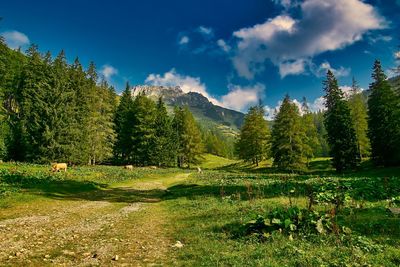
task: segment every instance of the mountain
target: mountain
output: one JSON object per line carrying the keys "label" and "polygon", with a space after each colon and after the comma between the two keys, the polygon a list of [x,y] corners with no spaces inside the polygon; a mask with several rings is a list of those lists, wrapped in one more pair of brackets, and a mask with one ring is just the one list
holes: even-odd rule
{"label": "mountain", "polygon": [[135,96],[142,93],[151,98],[158,99],[160,96],[171,110],[175,106],[183,106],[187,105],[195,117],[203,126],[210,127],[214,126],[220,129],[224,132],[233,134],[237,132],[243,124],[244,117],[243,113],[218,106],[210,102],[206,97],[199,93],[191,92],[186,93],[178,86],[175,87],[163,86],[138,85],[132,88],[132,94]]}

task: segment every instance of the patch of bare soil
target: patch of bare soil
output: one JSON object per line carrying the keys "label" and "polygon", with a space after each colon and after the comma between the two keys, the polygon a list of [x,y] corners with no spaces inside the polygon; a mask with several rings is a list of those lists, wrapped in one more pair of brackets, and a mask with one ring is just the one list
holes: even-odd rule
{"label": "patch of bare soil", "polygon": [[[107,266],[111,265],[134,266],[161,265],[173,243],[165,229],[165,221],[166,215],[161,203],[133,203],[78,200],[64,200],[50,199],[46,201],[19,205],[17,209],[9,212],[11,217],[0,220],[0,265],[10,266],[40,266],[49,265],[72,266]],[[146,185],[137,184],[138,188],[163,188],[163,184],[149,185],[146,180]]]}

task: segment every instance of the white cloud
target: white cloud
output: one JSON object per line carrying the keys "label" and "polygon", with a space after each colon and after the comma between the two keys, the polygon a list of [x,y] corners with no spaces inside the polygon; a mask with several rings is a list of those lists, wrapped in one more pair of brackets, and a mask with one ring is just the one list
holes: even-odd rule
{"label": "white cloud", "polygon": [[237,85],[229,85],[230,91],[225,95],[221,97],[222,106],[232,109],[245,112],[250,106],[257,104],[259,100],[262,96],[264,89],[265,91],[265,86],[259,83],[253,86],[247,86],[245,87]]}
{"label": "white cloud", "polygon": [[286,8],[289,8],[294,6],[298,4],[298,1],[296,0],[274,0],[275,3],[280,5]]}
{"label": "white cloud", "polygon": [[394,54],[395,59],[400,60],[400,51],[396,52]]}
{"label": "white cloud", "polygon": [[108,80],[114,75],[118,74],[118,70],[112,66],[107,64],[105,65],[103,65],[101,70],[100,71],[102,75],[103,75],[106,80]]}
{"label": "white cloud", "polygon": [[206,84],[202,83],[199,77],[193,77],[179,74],[174,68],[167,72],[162,75],[158,74],[151,74],[146,78],[145,83],[158,86],[180,86],[183,92],[187,93],[190,92],[196,92],[201,94],[209,99],[211,103],[218,105],[222,105],[219,101],[210,95],[207,91]]}
{"label": "white cloud", "polygon": [[373,36],[369,36],[369,38],[368,38],[370,42],[370,43],[385,42],[389,42],[394,39],[392,38],[394,37],[378,34],[380,35]]}
{"label": "white cloud", "polygon": [[223,39],[219,39],[217,42],[217,44],[224,52],[228,53],[231,49],[231,48]]}
{"label": "white cloud", "polygon": [[[337,77],[342,77],[347,76],[350,74],[351,70],[350,68],[346,68],[342,66],[336,69],[331,66],[329,62],[325,61],[326,62],[321,63],[321,65],[313,71],[316,76],[321,77],[325,76],[328,70],[331,70],[333,74]],[[314,68],[316,67],[311,67]]]}
{"label": "white cloud", "polygon": [[302,59],[292,61],[284,62],[279,63],[279,71],[281,78],[283,78],[288,75],[292,75],[304,73],[305,71],[306,60]]}
{"label": "white cloud", "polygon": [[206,36],[213,36],[214,32],[212,28],[203,26],[199,26],[197,29],[198,32]]}
{"label": "white cloud", "polygon": [[[238,39],[236,51],[232,61],[239,75],[248,79],[253,79],[255,75],[264,69],[261,65],[267,60],[278,66],[283,64],[284,68],[297,70],[292,74],[299,74],[301,65],[299,60],[305,60],[310,59],[314,56],[325,52],[341,49],[352,44],[357,41],[361,40],[364,34],[371,30],[382,29],[388,26],[386,22],[375,10],[372,6],[360,0],[306,0],[299,5],[299,19],[295,19],[286,13],[268,20],[264,23],[241,29],[232,34]],[[287,62],[296,62],[295,68]],[[280,1],[287,3],[291,1]]]}
{"label": "white cloud", "polygon": [[188,44],[190,40],[188,36],[182,36],[179,41],[180,46],[181,45],[185,45]]}
{"label": "white cloud", "polygon": [[[326,109],[325,106],[325,101],[323,97],[324,96],[322,96],[317,98],[312,102],[307,102],[307,104],[311,112],[314,112],[323,111]],[[269,120],[274,120],[276,114],[279,110],[282,104],[282,101],[279,101],[277,105],[274,107],[266,106],[264,107],[266,114],[266,119]],[[296,99],[291,99],[292,103],[296,104],[299,110],[300,114],[303,114],[302,109],[302,101],[300,101]]]}
{"label": "white cloud", "polygon": [[30,42],[28,36],[23,33],[16,31],[6,31],[1,34],[4,38],[6,43],[10,48],[15,49],[28,45]]}

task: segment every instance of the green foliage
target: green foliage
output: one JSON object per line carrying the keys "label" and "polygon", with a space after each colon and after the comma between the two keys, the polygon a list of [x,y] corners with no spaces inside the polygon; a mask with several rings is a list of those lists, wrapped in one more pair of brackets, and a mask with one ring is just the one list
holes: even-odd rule
{"label": "green foliage", "polygon": [[177,147],[178,166],[182,167],[186,164],[189,168],[191,164],[199,162],[199,158],[203,151],[203,146],[200,131],[198,126],[194,119],[194,118],[187,106],[183,107],[175,108],[174,112],[174,116],[173,125],[176,135]]}
{"label": "green foliage", "polygon": [[258,166],[259,162],[264,159],[268,157],[269,151],[270,130],[269,129],[266,120],[264,119],[265,113],[264,109],[261,105],[257,106],[251,107],[245,117],[243,126],[242,126],[238,140],[236,144],[236,151],[240,158],[246,161],[250,161]]}
{"label": "green foliage", "polygon": [[298,108],[295,104],[291,102],[289,96],[286,96],[283,101],[279,111],[275,118],[272,131],[271,140],[272,138],[271,150],[272,156],[274,159],[274,165],[281,169],[290,170],[299,170],[305,168],[306,158],[311,152],[311,147],[307,144],[308,140],[306,136],[305,129],[303,126]]}
{"label": "green foliage", "polygon": [[367,135],[368,129],[368,124],[367,120],[368,116],[367,111],[367,105],[366,101],[357,84],[353,77],[352,93],[349,99],[349,104],[351,115],[353,122],[357,140],[358,149],[360,154],[360,158],[364,158],[370,156],[370,143],[369,139]]}
{"label": "green foliage", "polygon": [[244,233],[247,235],[256,235],[262,239],[268,238],[272,233],[277,232],[292,235],[293,233],[305,235],[330,233],[338,230],[334,226],[334,222],[331,215],[327,214],[321,214],[317,211],[312,211],[295,207],[284,208],[278,207],[271,211],[265,216],[258,215],[256,219],[248,222],[244,225]]}
{"label": "green foliage", "polygon": [[328,141],[330,148],[330,153],[333,158],[332,161],[335,168],[339,172],[357,167],[360,161],[359,151],[357,145],[357,138],[353,122],[348,104],[344,99],[343,93],[339,87],[336,79],[331,71],[328,71],[326,81],[324,81],[326,106],[327,110],[325,114],[325,125],[328,135]]}
{"label": "green foliage", "polygon": [[116,139],[114,147],[114,159],[118,162],[123,163],[127,163],[131,161],[131,152],[133,145],[133,141],[131,137],[132,133],[132,121],[133,119],[131,111],[133,108],[133,100],[131,94],[131,89],[129,83],[127,83],[124,91],[120,99],[119,104],[116,110],[114,120],[115,125]]}
{"label": "green foliage", "polygon": [[370,87],[371,93],[368,100],[368,126],[369,130],[368,134],[371,142],[372,157],[377,165],[382,165],[387,166],[400,164],[400,96],[393,91],[382,69],[380,62],[377,60],[375,62],[372,76],[374,80]]}
{"label": "green foliage", "polygon": [[[0,115],[3,119],[1,127],[0,140],[0,150],[6,151],[5,159],[23,160],[38,162],[62,161],[78,163],[90,163],[103,162],[109,158],[114,135],[112,118],[115,104],[110,100],[115,98],[115,92],[104,82],[97,84],[97,75],[93,63],[85,73],[77,58],[70,66],[66,61],[65,55],[62,50],[54,60],[49,53],[42,55],[38,50],[37,46],[32,45],[28,50],[26,55],[3,46],[5,58],[1,59],[7,70],[0,80],[1,88],[0,100],[5,108]],[[1,146],[2,142],[6,146]]]}
{"label": "green foliage", "polygon": [[315,157],[319,150],[321,150],[320,146],[321,146],[316,126],[314,122],[314,117],[308,106],[306,98],[304,96],[302,106],[302,113],[303,113],[301,121],[302,125],[304,128],[305,136],[305,140],[306,146],[304,146],[304,154],[309,162],[313,157]]}
{"label": "green foliage", "polygon": [[175,166],[176,151],[175,136],[172,123],[172,118],[170,118],[168,114],[164,103],[162,99],[163,98],[159,98],[156,108],[155,115],[155,121],[154,125],[155,129],[155,137],[154,141],[153,146],[150,153],[151,162],[159,166]]}
{"label": "green foliage", "polygon": [[327,132],[324,123],[324,112],[320,111],[319,111],[315,113],[312,113],[313,121],[317,131],[318,135],[317,137],[318,139],[319,146],[315,147],[313,152],[316,157],[328,157],[330,149],[327,140]]}

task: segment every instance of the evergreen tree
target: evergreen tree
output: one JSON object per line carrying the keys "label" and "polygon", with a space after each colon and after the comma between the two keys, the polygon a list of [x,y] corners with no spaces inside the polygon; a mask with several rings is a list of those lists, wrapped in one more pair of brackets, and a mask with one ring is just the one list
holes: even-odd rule
{"label": "evergreen tree", "polygon": [[327,78],[324,84],[326,106],[327,110],[325,114],[325,125],[328,135],[328,141],[330,148],[330,153],[333,158],[333,165],[336,169],[339,172],[350,169],[354,169],[359,163],[360,159],[357,144],[356,131],[355,133],[353,122],[348,104],[345,100],[342,90],[339,88],[338,83],[332,72],[329,70],[327,74]]}
{"label": "evergreen tree", "polygon": [[361,158],[369,156],[370,150],[370,144],[369,139],[367,135],[368,128],[367,117],[367,107],[366,102],[357,83],[353,77],[352,90],[351,95],[349,99],[349,104],[352,118],[355,130],[358,143],[357,142],[360,160]]}
{"label": "evergreen tree", "polygon": [[151,161],[155,164],[159,166],[173,166],[175,162],[176,154],[176,150],[175,137],[171,118],[169,117],[164,103],[161,97],[158,100],[156,108],[155,120],[154,124],[155,130],[155,136],[154,145],[151,149]]}
{"label": "evergreen tree", "polygon": [[270,131],[267,124],[266,120],[264,119],[265,113],[264,108],[260,105],[250,108],[244,119],[244,123],[241,129],[238,140],[236,144],[236,151],[240,158],[246,161],[250,161],[258,166],[260,161],[265,158],[266,158],[269,152],[269,145]]}
{"label": "evergreen tree", "polygon": [[156,119],[156,106],[154,102],[143,94],[139,94],[139,95],[135,97],[132,112],[132,129],[131,136],[133,147],[132,154],[134,162],[141,165],[149,165],[151,162],[151,149],[155,147],[156,131],[156,127],[155,123]]}
{"label": "evergreen tree", "polygon": [[197,163],[201,154],[203,151],[203,146],[200,131],[196,122],[192,114],[187,106],[183,107],[176,107],[174,111],[174,121],[173,123],[175,131],[177,143],[177,156],[178,166],[182,167],[186,164],[189,168],[191,164]]}
{"label": "evergreen tree", "polygon": [[329,146],[327,140],[327,132],[324,123],[324,112],[320,111],[317,112],[312,114],[315,127],[316,127],[318,135],[318,139],[319,145],[318,149],[313,153],[317,156],[322,157],[328,157],[330,151]]}
{"label": "evergreen tree", "polygon": [[314,117],[312,113],[309,108],[306,98],[304,96],[302,103],[302,119],[301,119],[305,134],[305,142],[307,145],[303,147],[305,148],[304,154],[309,162],[316,154],[320,149],[320,142],[319,142],[317,129],[314,123]]}
{"label": "evergreen tree", "polygon": [[299,110],[296,104],[292,103],[288,95],[286,95],[278,112],[275,118],[272,130],[271,140],[271,153],[274,160],[273,165],[281,169],[288,170],[299,170],[305,168],[306,156],[309,150],[309,148],[306,142],[305,130],[303,126]]}
{"label": "evergreen tree", "polygon": [[54,128],[56,117],[56,110],[60,107],[58,102],[57,95],[51,83],[52,82],[53,74],[50,66],[51,62],[51,58],[49,54],[43,59],[36,46],[34,44],[27,50],[28,62],[23,74],[23,82],[21,92],[21,113],[22,133],[24,144],[26,149],[25,156],[27,160],[34,161],[45,162],[48,160],[54,160],[57,154],[56,150],[60,149],[59,145],[54,138]]}
{"label": "evergreen tree", "polygon": [[114,156],[117,162],[124,163],[131,163],[132,150],[133,144],[132,135],[133,119],[132,115],[133,105],[133,101],[130,86],[128,82],[124,91],[120,99],[119,104],[116,110],[114,120],[115,125],[116,139],[114,147]]}
{"label": "evergreen tree", "polygon": [[400,130],[399,95],[395,94],[387,80],[387,78],[382,69],[380,61],[376,60],[374,64],[372,77],[374,81],[369,86],[370,94],[368,101],[368,126],[369,130],[368,134],[371,142],[372,157],[376,164],[386,166],[400,164]]}

